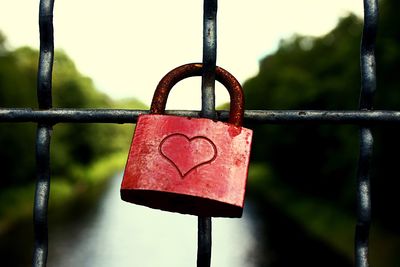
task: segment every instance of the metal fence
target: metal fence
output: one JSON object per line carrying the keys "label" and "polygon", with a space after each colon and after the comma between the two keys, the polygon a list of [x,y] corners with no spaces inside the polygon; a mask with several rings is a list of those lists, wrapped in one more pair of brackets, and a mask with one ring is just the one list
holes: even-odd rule
{"label": "metal fence", "polygon": [[[357,219],[355,239],[355,266],[360,267],[368,267],[368,240],[371,217],[370,183],[371,163],[373,144],[373,137],[370,126],[377,124],[387,124],[400,123],[400,111],[372,111],[372,101],[376,86],[375,56],[374,52],[378,13],[378,5],[377,0],[364,0],[364,24],[362,37],[360,58],[361,62],[361,88],[359,110],[338,111],[324,110],[245,110],[244,122],[254,122],[262,124],[288,124],[295,123],[308,124],[313,123],[354,124],[360,126],[360,146],[357,179]],[[37,122],[36,152],[37,170],[37,178],[34,205],[34,227],[35,243],[33,257],[33,266],[46,266],[48,247],[47,215],[50,186],[50,142],[53,124],[63,123],[135,123],[139,115],[149,112],[145,110],[97,109],[52,109],[52,73],[54,53],[53,28],[53,14],[54,0],[41,0],[39,15],[40,39],[40,54],[38,72],[37,93],[39,106],[39,110],[15,108],[0,108],[0,122]],[[202,117],[226,120],[228,115],[227,111],[215,111],[215,76],[217,33],[217,0],[204,0],[203,39],[202,111],[167,111],[167,113],[183,116]],[[209,266],[211,255],[211,218],[198,217],[198,245],[197,266]]]}

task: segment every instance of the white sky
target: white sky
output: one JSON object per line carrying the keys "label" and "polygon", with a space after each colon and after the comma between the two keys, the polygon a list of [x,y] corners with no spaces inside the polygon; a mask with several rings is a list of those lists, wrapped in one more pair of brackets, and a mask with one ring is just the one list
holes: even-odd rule
{"label": "white sky", "polygon": [[[114,98],[136,97],[148,105],[158,81],[170,70],[185,63],[202,61],[202,0],[139,1],[135,0],[56,0],[54,11],[55,43],[56,48],[62,48],[75,62],[80,71],[94,80],[97,88]],[[313,35],[320,35],[326,33],[336,25],[338,18],[351,11],[361,16],[362,12],[362,0],[249,0],[245,1],[231,0],[220,0],[218,10],[218,39],[217,64],[231,72],[241,83],[258,72],[258,62],[262,57],[276,49],[280,39],[290,36],[294,33]],[[7,35],[9,45],[13,48],[23,45],[28,45],[37,48],[39,44],[38,27],[38,0],[0,0],[0,30]],[[200,109],[200,78],[189,78],[178,84],[171,94],[167,108],[180,109]],[[228,96],[223,87],[217,85],[217,105],[228,101]]]}

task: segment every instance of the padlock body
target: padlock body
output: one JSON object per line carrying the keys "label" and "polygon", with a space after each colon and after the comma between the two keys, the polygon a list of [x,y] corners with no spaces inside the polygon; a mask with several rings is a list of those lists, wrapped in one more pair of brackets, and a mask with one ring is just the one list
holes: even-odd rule
{"label": "padlock body", "polygon": [[201,216],[224,217],[240,217],[243,209],[252,137],[252,130],[226,123],[208,119],[149,114],[140,116],[137,123],[126,166],[121,187],[121,198],[126,201],[154,208],[170,211]]}

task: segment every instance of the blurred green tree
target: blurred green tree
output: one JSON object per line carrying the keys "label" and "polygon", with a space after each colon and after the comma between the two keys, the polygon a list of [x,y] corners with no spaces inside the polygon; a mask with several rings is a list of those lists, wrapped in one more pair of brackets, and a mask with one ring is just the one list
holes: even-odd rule
{"label": "blurred green tree", "polygon": [[[358,154],[358,130],[357,126],[333,125],[251,125],[254,129],[254,144],[252,152],[254,166],[253,175],[259,178],[250,179],[251,188],[265,201],[293,219],[309,232],[348,258],[352,258],[355,205],[355,182]],[[359,60],[362,21],[353,14],[341,19],[336,28],[322,37],[313,37],[296,35],[289,39],[282,40],[277,51],[261,60],[258,74],[244,83],[247,109],[326,109],[330,110],[345,109],[357,110],[360,86],[360,73]],[[374,224],[371,238],[377,246],[386,248],[372,250],[371,254],[373,266],[393,266],[400,263],[400,259],[395,251],[400,248],[400,242],[394,236],[399,236],[400,215],[391,211],[396,210],[397,204],[396,196],[400,184],[397,173],[397,157],[393,156],[400,149],[399,130],[398,126],[374,127],[375,139],[374,174],[372,178],[372,188]],[[374,106],[378,109],[398,109],[400,96],[399,83],[396,75],[400,61],[400,48],[398,44],[400,32],[396,25],[399,3],[392,0],[381,1],[379,32],[377,40],[377,54],[378,88]]]}
{"label": "blurred green tree", "polygon": [[[61,177],[72,180],[80,179],[82,177],[76,177],[76,168],[86,167],[105,157],[128,148],[133,127],[128,125],[102,124],[62,124],[54,126],[51,151],[52,173],[55,177]],[[25,46],[9,52],[5,45],[6,39],[4,35],[0,34],[0,107],[37,108],[36,85],[36,77],[38,57],[38,51]],[[65,108],[113,108],[123,105],[133,108],[146,108],[146,106],[135,99],[120,101],[114,101],[104,94],[97,91],[91,79],[82,75],[76,68],[72,60],[62,51],[57,50],[55,54],[53,88],[53,106]],[[0,183],[1,188],[13,185],[29,183],[35,179],[34,146],[36,125],[30,123],[18,124],[9,124],[1,124],[0,141],[2,149],[0,159],[4,166]]]}
{"label": "blurred green tree", "polygon": [[[245,82],[244,87],[246,98],[246,108],[253,109],[357,109],[359,89],[359,44],[361,28],[361,23],[357,17],[352,15],[342,19],[334,30],[322,37],[314,37],[295,36],[288,40],[283,40],[277,52],[263,59],[260,63],[260,70],[257,76]],[[273,175],[304,192],[311,195],[336,201],[340,198],[346,198],[339,202],[346,206],[349,202],[350,195],[344,192],[352,189],[350,177],[354,174],[355,163],[357,158],[357,128],[333,125],[315,126],[300,126],[296,125],[280,126],[264,125],[266,126],[255,126],[255,145],[253,149],[253,160],[267,162],[271,167]]]}

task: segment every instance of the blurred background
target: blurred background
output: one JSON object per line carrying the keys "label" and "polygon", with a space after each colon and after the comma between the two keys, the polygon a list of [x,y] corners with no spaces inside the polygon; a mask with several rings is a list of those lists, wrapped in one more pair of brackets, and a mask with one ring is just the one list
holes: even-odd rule
{"label": "blurred background", "polygon": [[[358,154],[358,127],[349,125],[245,125],[255,130],[245,211],[243,219],[213,219],[213,266],[264,266],[273,267],[297,265],[312,266],[352,266],[355,219],[355,182]],[[119,186],[133,131],[134,125],[90,124],[59,124],[54,127],[51,144],[50,245],[48,266],[194,266],[196,258],[197,217],[157,211],[124,203],[119,198]],[[241,3],[220,0],[218,16],[218,64],[228,70],[240,80],[245,90],[247,109],[357,109],[360,85],[359,55],[362,26],[362,1],[248,1]],[[65,108],[110,108],[147,109],[156,85],[161,77],[171,69],[185,63],[202,60],[202,1],[116,1],[111,7],[109,1],[70,1],[55,3],[55,41],[56,49],[53,80],[53,106]],[[0,156],[2,171],[0,182],[0,252],[3,266],[30,266],[33,242],[32,209],[35,175],[34,141],[36,125],[31,123],[7,124],[0,124]],[[0,107],[37,107],[36,92],[36,76],[38,57],[37,1],[0,1]],[[398,126],[378,126],[373,129],[375,140],[372,183],[373,220],[370,239],[371,266],[400,266],[400,223],[398,194],[399,182],[397,155],[400,145]],[[374,104],[376,109],[398,110],[400,99],[400,85],[397,79],[400,57],[400,32],[397,19],[400,2],[393,0],[381,0],[377,43],[377,66],[378,88]],[[200,78],[181,82],[171,95],[167,108],[180,109],[200,109]],[[218,85],[217,102],[221,109],[228,108],[226,91]]]}

